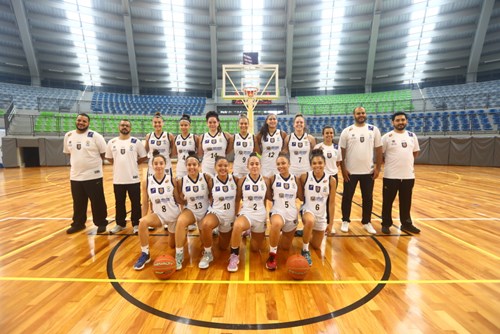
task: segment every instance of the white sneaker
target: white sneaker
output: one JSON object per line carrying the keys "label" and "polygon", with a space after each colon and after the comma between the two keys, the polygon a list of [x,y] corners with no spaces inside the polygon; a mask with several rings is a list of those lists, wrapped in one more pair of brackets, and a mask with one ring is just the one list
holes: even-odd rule
{"label": "white sneaker", "polygon": [[345,233],[347,233],[349,230],[349,222],[345,221],[342,221],[341,227],[340,230]]}
{"label": "white sneaker", "polygon": [[204,252],[204,254],[202,258],[199,263],[199,268],[202,269],[207,269],[212,261],[213,261],[213,256],[212,252]]}
{"label": "white sneaker", "polygon": [[126,228],[119,225],[114,225],[116,226],[112,228],[109,232],[111,234],[115,234],[119,232],[124,230]]}
{"label": "white sneaker", "polygon": [[139,230],[139,226],[137,225],[135,226],[133,226],[133,232],[134,234],[138,234]]}
{"label": "white sneaker", "polygon": [[368,224],[363,224],[363,228],[369,233],[371,234],[375,234],[377,233],[375,229],[373,227],[371,223],[366,223]]}

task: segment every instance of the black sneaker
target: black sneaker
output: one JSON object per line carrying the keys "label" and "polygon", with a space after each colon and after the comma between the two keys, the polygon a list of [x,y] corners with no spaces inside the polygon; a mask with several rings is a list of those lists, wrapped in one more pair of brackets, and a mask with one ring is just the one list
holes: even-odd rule
{"label": "black sneaker", "polygon": [[414,226],[414,225],[409,224],[407,225],[401,225],[400,230],[408,233],[415,234],[419,234],[421,230]]}
{"label": "black sneaker", "polygon": [[382,226],[381,230],[383,234],[389,234],[391,233],[390,228],[391,227],[386,226]]}
{"label": "black sneaker", "polygon": [[85,226],[72,226],[65,232],[68,234],[72,234],[76,233],[85,229]]}
{"label": "black sneaker", "polygon": [[106,225],[100,225],[102,226],[98,226],[97,231],[98,234],[104,233],[108,230],[106,230]]}
{"label": "black sneaker", "polygon": [[294,236],[299,237],[303,237],[303,230],[296,230],[294,234]]}

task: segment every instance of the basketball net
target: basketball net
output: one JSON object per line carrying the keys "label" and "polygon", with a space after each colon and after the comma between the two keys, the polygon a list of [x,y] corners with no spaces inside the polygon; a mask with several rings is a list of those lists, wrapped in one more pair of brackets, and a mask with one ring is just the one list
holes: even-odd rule
{"label": "basketball net", "polygon": [[249,123],[249,130],[248,128],[249,133],[253,134],[254,133],[253,129],[254,119],[254,110],[256,106],[258,103],[258,99],[255,98],[259,90],[257,87],[253,87],[249,86],[250,87],[245,87],[244,86],[243,91],[246,97],[242,100],[247,110],[247,115]]}

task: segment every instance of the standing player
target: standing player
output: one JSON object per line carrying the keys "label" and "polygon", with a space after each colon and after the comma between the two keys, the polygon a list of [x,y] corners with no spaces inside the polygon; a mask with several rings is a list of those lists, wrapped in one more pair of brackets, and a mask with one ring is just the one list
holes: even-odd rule
{"label": "standing player", "polygon": [[226,156],[232,148],[232,136],[228,133],[222,131],[218,114],[214,111],[209,111],[206,115],[206,120],[209,131],[201,136],[200,137],[198,146],[199,150],[199,155],[202,156],[202,172],[214,176],[215,174],[215,158],[218,156]]}
{"label": "standing player", "polygon": [[399,192],[399,212],[401,225],[400,229],[406,232],[418,234],[421,230],[413,225],[410,213],[412,197],[412,191],[415,183],[414,160],[417,157],[420,150],[418,140],[415,134],[406,130],[407,122],[407,115],[403,112],[397,112],[392,115],[392,121],[394,130],[382,136],[382,147],[385,165],[383,181],[382,227],[383,234],[390,234],[390,228],[393,224],[392,219],[392,206],[397,193]]}
{"label": "standing player", "polygon": [[256,152],[261,154],[262,171],[262,175],[266,177],[270,177],[278,172],[276,168],[276,162],[279,152],[281,152],[283,148],[283,144],[287,135],[285,132],[277,128],[278,122],[276,114],[268,114],[264,123],[256,137],[255,141],[256,143]]}
{"label": "standing player", "polygon": [[209,207],[210,190],[212,187],[212,179],[210,175],[200,172],[200,162],[194,152],[191,152],[186,159],[187,173],[183,178],[177,180],[177,186],[182,204],[184,205],[184,209],[179,216],[177,220],[175,240],[176,248],[176,266],[177,270],[182,269],[184,257],[184,246],[186,242],[187,228],[189,225],[199,223],[205,216]]}
{"label": "standing player", "polygon": [[175,137],[175,143],[177,154],[176,174],[176,178],[181,178],[187,174],[186,163],[186,159],[190,152],[197,152],[197,136],[190,133],[191,120],[189,115],[184,114],[179,121],[180,134]]}
{"label": "standing player", "polygon": [[146,180],[142,185],[142,208],[143,216],[139,221],[139,236],[141,248],[141,254],[134,266],[134,270],[142,270],[146,264],[150,262],[149,239],[149,234],[148,227],[159,227],[163,225],[168,225],[169,235],[169,246],[175,249],[175,224],[180,211],[178,203],[180,202],[176,188],[176,183],[171,174],[166,172],[166,158],[160,154],[156,149],[153,153],[152,162],[154,174],[146,176]]}
{"label": "standing player", "polygon": [[[334,128],[330,126],[325,126],[322,131],[323,138],[323,142],[316,145],[313,149],[321,149],[326,159],[325,172],[330,175],[334,177],[336,181],[336,185],[338,186],[338,168],[342,159],[341,153],[339,149],[338,145],[333,142],[333,139],[335,135]],[[329,235],[336,232],[333,224],[328,224],[326,232],[327,235]]]}
{"label": "standing player", "polygon": [[139,220],[141,217],[141,197],[140,180],[138,164],[147,160],[147,153],[144,146],[140,140],[130,135],[131,129],[131,124],[129,120],[124,119],[119,122],[119,137],[112,138],[108,143],[105,158],[113,164],[113,185],[115,198],[116,216],[116,226],[110,230],[110,234],[117,233],[125,229],[127,212],[126,211],[126,198],[127,192],[131,203],[131,220],[133,228],[133,233],[138,233]]}
{"label": "standing player", "polygon": [[267,216],[265,204],[267,188],[265,178],[260,174],[261,170],[260,160],[256,153],[252,153],[248,160],[248,165],[249,173],[245,178],[239,179],[238,184],[236,201],[236,205],[239,206],[240,201],[243,201],[241,209],[234,223],[230,244],[231,246],[231,254],[229,260],[228,271],[235,272],[238,270],[239,258],[239,251],[242,238],[242,232],[251,228],[251,246],[252,250],[256,251],[260,250],[265,239],[266,224]]}
{"label": "standing player", "polygon": [[94,223],[97,227],[97,233],[102,233],[106,231],[107,219],[107,207],[104,194],[103,185],[103,173],[102,162],[106,149],[106,143],[103,137],[98,133],[89,129],[90,117],[84,113],[79,113],[76,119],[76,129],[65,134],[63,152],[70,155],[70,176],[71,192],[73,200],[73,221],[70,228],[65,233],[72,234],[85,229],[85,225],[87,218],[87,207],[90,198],[93,219]]}
{"label": "standing player", "polygon": [[304,185],[304,203],[301,209],[302,221],[304,226],[303,235],[303,248],[301,253],[306,259],[311,266],[312,261],[309,249],[309,242],[314,249],[320,248],[327,225],[332,225],[334,221],[336,179],[325,172],[325,164],[326,160],[323,154],[322,150],[312,150],[311,155],[311,162],[312,170],[300,176],[300,183]]}
{"label": "standing player", "polygon": [[156,112],[153,118],[152,122],[154,130],[153,132],[147,134],[145,140],[145,147],[148,154],[149,161],[148,162],[148,174],[150,175],[154,173],[152,163],[152,152],[157,149],[166,159],[166,169],[171,175],[172,173],[171,155],[175,155],[174,138],[173,134],[163,131],[163,127],[164,123],[162,116],[160,112]]}
{"label": "standing player", "polygon": [[239,178],[244,177],[248,174],[247,162],[250,154],[254,152],[255,143],[255,139],[253,134],[248,133],[249,120],[246,115],[241,115],[239,119],[238,124],[240,132],[234,135],[234,142],[233,147],[234,155],[233,168],[233,172],[234,176]]}
{"label": "standing player", "polygon": [[212,202],[207,214],[202,220],[200,224],[200,235],[204,250],[203,256],[199,264],[199,268],[204,269],[208,268],[213,259],[212,248],[212,234],[214,229],[218,227],[219,233],[219,248],[222,250],[227,249],[231,236],[231,232],[235,217],[235,203],[237,188],[237,183],[238,179],[229,174],[229,164],[226,157],[216,156],[215,169],[217,174],[213,180],[213,185],[211,189],[211,194]]}
{"label": "standing player", "polygon": [[358,181],[360,183],[362,198],[362,223],[365,230],[372,234],[377,234],[371,223],[371,215],[373,204],[373,193],[374,181],[378,176],[380,171],[382,160],[382,148],[380,131],[376,126],[366,123],[366,111],[364,107],[356,107],[353,112],[354,120],[354,124],[344,129],[341,134],[339,144],[341,148],[342,160],[341,165],[344,183],[343,187],[342,208],[342,220],[341,231],[345,233],[349,230],[350,217],[352,204],[352,201]]}
{"label": "standing player", "polygon": [[305,132],[305,119],[300,113],[294,116],[294,132],[287,136],[284,147],[285,151],[289,152],[290,156],[290,172],[294,175],[299,176],[311,170],[309,159],[311,150],[316,144],[315,138]]}
{"label": "standing player", "polygon": [[303,198],[302,189],[299,178],[289,173],[290,163],[288,157],[285,153],[280,153],[276,162],[279,173],[267,179],[267,199],[272,201],[272,207],[270,213],[270,222],[271,226],[269,234],[269,240],[270,248],[268,260],[266,262],[266,268],[274,271],[277,267],[277,259],[278,243],[281,250],[286,251],[290,249],[292,243],[298,220],[298,213],[296,203],[296,198]]}

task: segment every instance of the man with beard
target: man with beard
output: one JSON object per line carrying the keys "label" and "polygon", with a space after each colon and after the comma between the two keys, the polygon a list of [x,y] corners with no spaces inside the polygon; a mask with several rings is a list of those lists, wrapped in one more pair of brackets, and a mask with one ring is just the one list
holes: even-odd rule
{"label": "man with beard", "polygon": [[410,214],[413,187],[415,182],[414,161],[420,150],[418,141],[415,134],[406,130],[407,122],[407,115],[403,112],[397,112],[392,115],[392,122],[394,130],[384,135],[381,139],[385,165],[383,181],[382,227],[383,234],[390,234],[390,228],[393,224],[392,219],[392,206],[397,193],[399,192],[399,201],[400,229],[405,232],[418,234],[421,231],[413,225]]}
{"label": "man with beard", "polygon": [[103,137],[98,133],[89,129],[90,119],[88,115],[84,113],[80,113],[77,117],[76,122],[76,129],[65,134],[63,152],[70,155],[70,176],[71,190],[73,201],[73,221],[70,228],[65,232],[72,234],[85,229],[85,225],[87,218],[87,211],[88,201],[90,198],[93,219],[94,223],[98,228],[96,233],[102,233],[106,231],[107,219],[107,208],[103,188],[103,173],[102,162],[106,148],[106,143]]}
{"label": "man with beard", "polygon": [[364,107],[356,107],[353,112],[355,123],[343,130],[340,137],[339,144],[341,148],[342,156],[341,166],[343,178],[342,217],[341,231],[345,233],[349,230],[350,217],[352,201],[358,181],[360,183],[362,198],[362,220],[363,228],[371,234],[377,234],[371,223],[371,213],[373,205],[373,193],[374,181],[378,176],[380,171],[382,160],[382,156],[381,137],[379,129],[373,125],[365,123],[366,119],[366,111]]}
{"label": "man with beard", "polygon": [[140,140],[130,135],[131,129],[131,121],[124,119],[119,122],[119,137],[112,138],[108,143],[105,158],[113,164],[113,185],[115,198],[116,216],[115,214],[116,226],[109,231],[110,234],[117,233],[125,229],[127,212],[126,211],[126,198],[127,192],[131,205],[131,220],[133,228],[133,233],[138,234],[139,219],[141,218],[141,195],[139,169],[138,165],[147,160],[147,153],[143,144]]}

